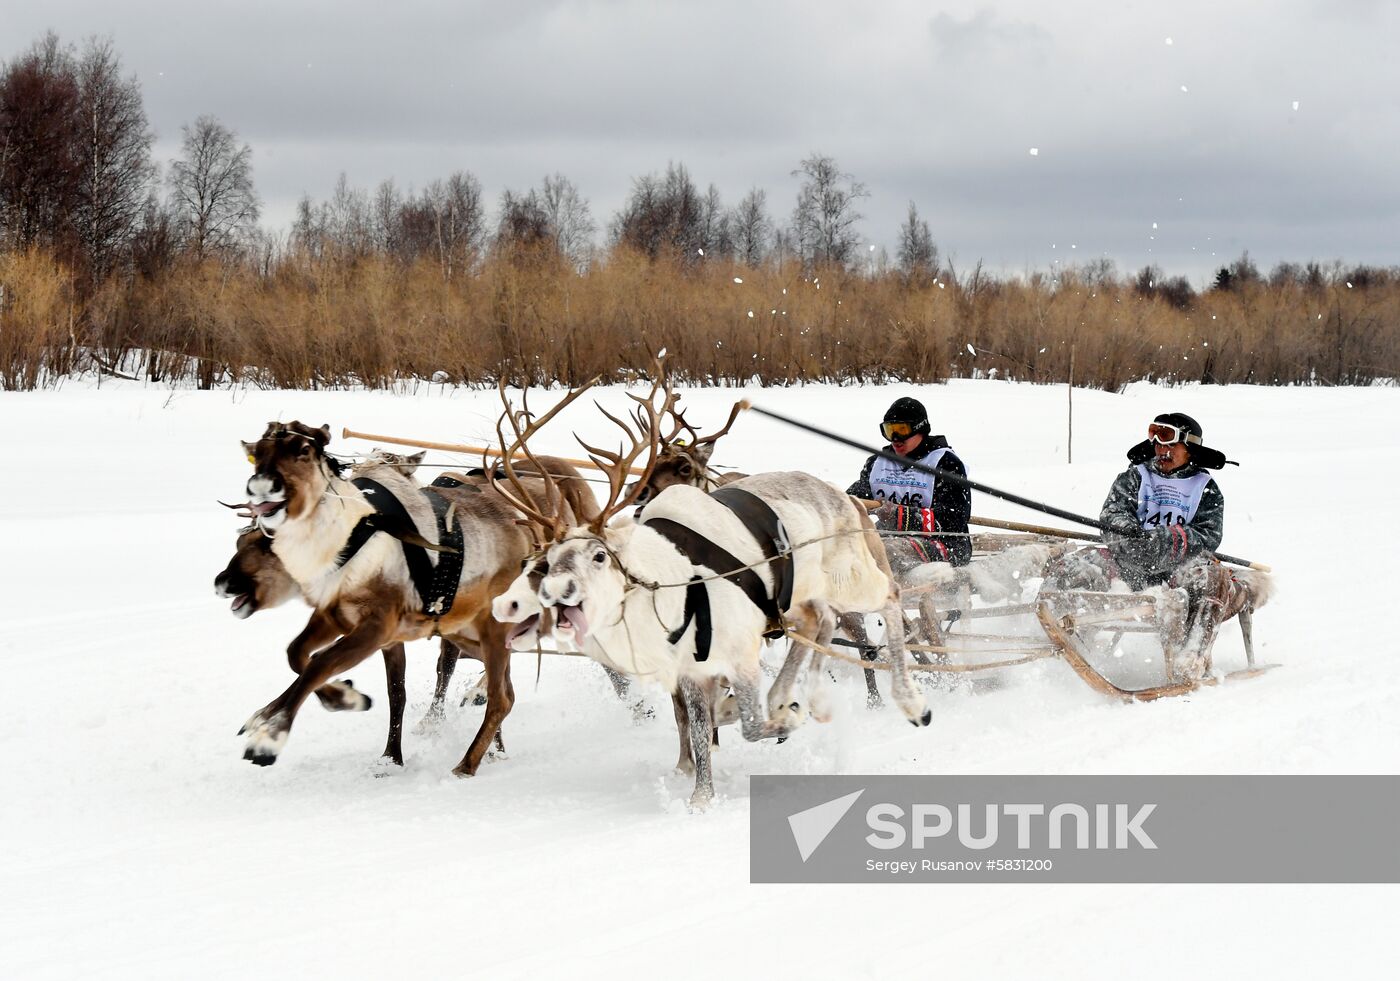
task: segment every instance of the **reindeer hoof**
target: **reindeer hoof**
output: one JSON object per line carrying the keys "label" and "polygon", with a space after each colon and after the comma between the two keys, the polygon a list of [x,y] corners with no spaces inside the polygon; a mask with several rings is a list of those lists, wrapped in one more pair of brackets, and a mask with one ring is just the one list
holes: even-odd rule
{"label": "reindeer hoof", "polygon": [[700,813],[707,810],[713,800],[713,793],[703,794],[696,792],[691,797],[689,801],[689,808],[692,813]]}
{"label": "reindeer hoof", "polygon": [[931,710],[926,708],[920,718],[916,720],[912,719],[909,720],[911,724],[916,727],[925,727],[931,724],[932,715]]}
{"label": "reindeer hoof", "polygon": [[466,768],[464,765],[459,765],[451,771],[453,775],[459,778],[470,778],[475,776],[475,770]]}
{"label": "reindeer hoof", "polygon": [[249,720],[239,732],[248,736],[243,759],[260,766],[267,766],[273,764],[285,745],[289,730],[285,716],[279,714],[263,719],[260,713]]}
{"label": "reindeer hoof", "polygon": [[353,683],[347,679],[341,682],[330,683],[315,692],[323,707],[328,711],[367,711],[372,705],[371,698],[354,688]]}

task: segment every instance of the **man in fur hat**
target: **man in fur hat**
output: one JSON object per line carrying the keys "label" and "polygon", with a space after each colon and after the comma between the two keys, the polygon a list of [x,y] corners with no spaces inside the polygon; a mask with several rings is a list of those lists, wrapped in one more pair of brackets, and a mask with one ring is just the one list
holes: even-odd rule
{"label": "man in fur hat", "polygon": [[1193,557],[1217,550],[1223,537],[1224,497],[1208,471],[1222,468],[1226,462],[1222,453],[1204,445],[1202,425],[1188,415],[1174,412],[1158,415],[1148,427],[1148,438],[1127,451],[1131,465],[1116,478],[1101,511],[1100,520],[1120,534],[1104,536],[1120,575],[1134,590],[1167,582],[1175,571]]}
{"label": "man in fur hat", "polygon": [[1215,630],[1223,616],[1233,615],[1243,604],[1245,587],[1212,556],[1223,537],[1224,502],[1222,493],[1208,471],[1221,469],[1227,461],[1222,453],[1204,445],[1202,425],[1188,415],[1173,412],[1158,415],[1148,427],[1148,438],[1127,451],[1130,466],[1116,477],[1101,511],[1100,520],[1113,530],[1103,534],[1104,548],[1083,549],[1061,557],[1047,570],[1046,585],[1053,589],[1107,590],[1112,579],[1121,579],[1135,591],[1165,585],[1159,606],[1159,624],[1173,679],[1199,680],[1208,669]]}
{"label": "man in fur hat", "polygon": [[[846,491],[856,497],[884,502],[874,519],[881,530],[928,532],[929,537],[911,536],[904,540],[909,548],[892,550],[907,555],[908,563],[900,562],[896,554],[891,554],[892,566],[940,561],[962,566],[971,559],[971,543],[967,534],[971,505],[969,488],[872,454],[866,461],[859,478]],[[966,477],[966,468],[943,435],[933,435],[924,405],[912,397],[898,398],[886,412],[879,431],[890,442],[884,449],[930,468]],[[904,570],[895,567],[896,575]]]}

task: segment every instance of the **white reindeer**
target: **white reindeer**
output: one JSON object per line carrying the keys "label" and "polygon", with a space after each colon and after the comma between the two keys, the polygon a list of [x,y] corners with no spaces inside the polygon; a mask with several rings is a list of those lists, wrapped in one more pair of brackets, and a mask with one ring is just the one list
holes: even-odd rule
{"label": "white reindeer", "polygon": [[[609,415],[632,439],[631,451],[614,453],[583,444],[610,479],[612,494],[598,521],[557,534],[546,555],[548,570],[536,591],[541,606],[555,613],[554,634],[615,671],[651,679],[681,696],[687,708],[696,779],[691,805],[701,809],[714,797],[710,753],[714,688],[722,677],[734,689],[744,739],[785,738],[801,718],[780,695],[780,711],[768,719],[759,698],[760,650],[769,619],[735,581],[697,563],[656,528],[662,519],[691,530],[755,570],[771,592],[776,586],[761,544],[733,511],[697,488],[677,483],[650,501],[640,524],[619,529],[606,527],[607,519],[633,505],[639,490],[623,495],[628,468],[646,448],[653,464],[661,441],[659,417],[674,396],[659,408],[653,403],[661,378],[647,398],[629,395],[641,407],[631,415],[637,430]],[[873,535],[859,503],[827,483],[805,473],[770,473],[749,477],[729,485],[757,496],[776,513],[792,546],[792,591],[789,611],[817,632],[816,641],[828,641],[837,612],[881,612],[889,622],[900,622],[899,589],[874,556],[866,535]],[[894,699],[913,725],[928,725],[931,715],[908,673],[902,637],[891,630],[888,645]],[[708,599],[712,634],[707,654],[696,647],[701,625],[687,616],[687,595],[697,577]],[[516,428],[518,444],[538,428]]]}

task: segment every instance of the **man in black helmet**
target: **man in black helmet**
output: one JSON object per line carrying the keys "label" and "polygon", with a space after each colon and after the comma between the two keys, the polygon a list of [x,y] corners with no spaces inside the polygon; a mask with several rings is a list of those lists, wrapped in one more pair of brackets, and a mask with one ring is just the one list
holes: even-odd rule
{"label": "man in black helmet", "polygon": [[[971,559],[971,544],[967,532],[971,507],[970,490],[964,486],[873,455],[868,458],[858,479],[846,490],[849,495],[884,502],[876,515],[876,525],[883,530],[929,532],[929,537],[907,537],[912,560],[925,562],[944,561],[960,566]],[[917,399],[905,397],[896,400],[886,412],[879,431],[889,443],[886,450],[934,469],[966,477],[966,468],[942,435],[932,435],[925,407]]]}

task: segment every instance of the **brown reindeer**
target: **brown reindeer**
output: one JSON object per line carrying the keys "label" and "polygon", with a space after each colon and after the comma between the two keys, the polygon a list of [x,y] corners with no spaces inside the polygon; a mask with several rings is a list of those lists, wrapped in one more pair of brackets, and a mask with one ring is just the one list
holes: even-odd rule
{"label": "brown reindeer", "polygon": [[[240,619],[302,597],[301,590],[271,548],[272,540],[255,527],[240,534],[234,555],[215,579],[215,594],[232,600],[231,612]],[[383,649],[389,705],[388,739],[382,755],[398,765],[403,765],[402,724],[406,702],[404,645],[398,642]],[[315,650],[337,636],[318,611],[313,613],[306,626],[287,647],[287,659],[293,673],[301,674]],[[325,684],[313,692],[327,711],[364,711],[371,707],[371,698],[355,689],[350,679]],[[438,665],[437,685],[425,722],[441,718],[446,694],[460,650],[444,638]],[[497,748],[504,750],[498,734]]]}
{"label": "brown reindeer", "polygon": [[[503,627],[491,617],[490,600],[513,580],[533,542],[518,513],[501,495],[472,484],[430,490],[446,502],[446,512],[433,524],[422,515],[424,493],[402,475],[383,474],[373,487],[345,479],[342,465],[326,453],[331,430],[294,423],[272,423],[257,442],[243,444],[255,469],[247,485],[249,513],[273,540],[271,547],[333,636],[323,638],[330,644],[310,657],[294,684],[251,717],[240,732],[249,736],[244,758],[260,765],[273,764],[284,746],[297,712],[310,693],[381,648],[438,635],[461,647],[477,646],[486,669],[487,703],[483,724],[454,773],[474,775],[514,701]],[[455,527],[462,532],[460,571],[444,580],[442,570],[451,568],[444,539]]]}
{"label": "brown reindeer", "polygon": [[[668,406],[668,413],[675,421],[675,437],[665,440],[661,445],[652,470],[642,483],[642,489],[636,501],[642,505],[666,488],[678,484],[685,484],[709,491],[747,476],[741,473],[719,474],[708,465],[717,441],[728,432],[747,403],[743,401],[736,402],[725,425],[711,435],[701,436],[684,418],[674,400]],[[681,428],[690,433],[689,440],[679,439]],[[629,493],[638,485],[627,488]]]}

